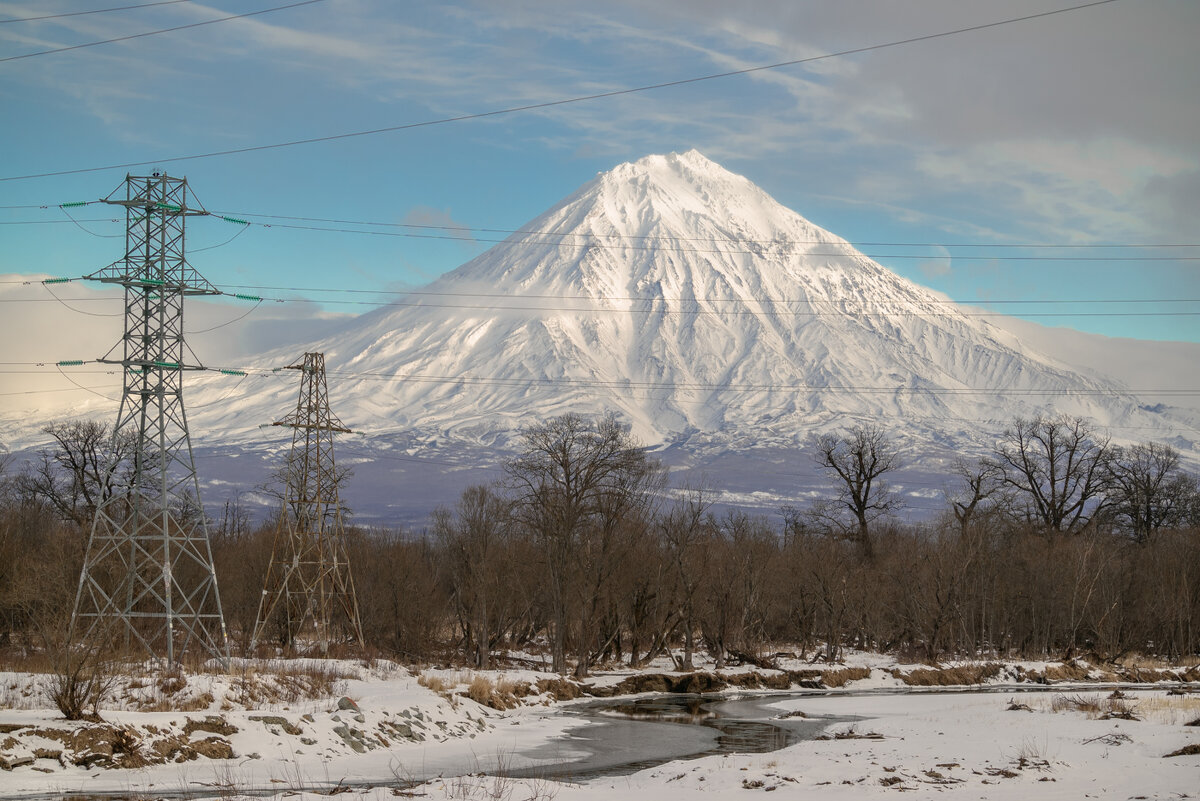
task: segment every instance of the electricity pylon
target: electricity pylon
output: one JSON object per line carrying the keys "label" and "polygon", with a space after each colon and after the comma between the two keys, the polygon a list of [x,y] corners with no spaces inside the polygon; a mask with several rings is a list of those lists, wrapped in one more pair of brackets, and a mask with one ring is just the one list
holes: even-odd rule
{"label": "electricity pylon", "polygon": [[352,433],[330,412],[323,353],[305,353],[302,360],[285,368],[301,371],[301,386],[296,411],[272,425],[293,428],[293,442],[285,470],[285,505],[281,514],[252,639],[252,647],[261,640],[266,625],[278,611],[283,617],[285,639],[289,644],[311,618],[322,654],[328,653],[336,609],[341,611],[342,623],[361,646],[363,639],[359,610],[345,544],[345,533],[338,491],[340,478],[335,465],[333,443],[334,433]]}
{"label": "electricity pylon", "polygon": [[128,437],[133,445],[126,462],[109,468],[129,472],[127,490],[113,494],[96,509],[71,620],[71,642],[139,648],[170,666],[192,645],[221,660],[228,660],[228,642],[184,407],[182,381],[184,371],[204,369],[184,341],[184,297],[221,294],[185,261],[185,224],[187,217],[208,214],[190,194],[186,178],[173,178],[157,172],[150,176],[126,176],[123,199],[119,187],[102,202],[126,208],[125,257],[87,277],[124,288],[124,337],[99,362],[121,366],[124,386],[113,441]]}

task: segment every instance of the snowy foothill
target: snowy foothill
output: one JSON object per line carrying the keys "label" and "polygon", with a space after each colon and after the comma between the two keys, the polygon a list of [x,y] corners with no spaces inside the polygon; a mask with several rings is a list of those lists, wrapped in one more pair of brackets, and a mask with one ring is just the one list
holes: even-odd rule
{"label": "snowy foothill", "polygon": [[[746,791],[778,791],[795,797],[872,798],[907,791],[926,798],[948,793],[966,798],[1187,798],[1200,793],[1200,666],[1091,666],[1086,663],[972,662],[936,666],[899,664],[891,657],[849,652],[843,665],[818,665],[782,658],[779,671],[750,666],[679,673],[664,659],[641,670],[603,671],[580,683],[536,669],[482,671],[407,668],[387,661],[235,660],[230,670],[160,671],[147,667],[115,679],[99,710],[100,721],[66,721],[46,700],[50,675],[9,672],[0,674],[0,798],[41,798],[95,794],[143,798],[269,796],[316,799],[335,792],[373,800],[396,797],[510,799],[743,797]],[[585,715],[599,703],[622,704],[659,697],[631,689],[662,686],[715,688],[692,704],[710,711],[684,719],[622,720],[618,745],[649,761],[661,741],[678,739],[677,751],[693,758],[573,773],[571,765],[594,749],[620,707]],[[803,724],[805,734],[768,753],[715,753],[703,738],[716,736],[709,726],[686,725],[748,701],[766,728]]]}

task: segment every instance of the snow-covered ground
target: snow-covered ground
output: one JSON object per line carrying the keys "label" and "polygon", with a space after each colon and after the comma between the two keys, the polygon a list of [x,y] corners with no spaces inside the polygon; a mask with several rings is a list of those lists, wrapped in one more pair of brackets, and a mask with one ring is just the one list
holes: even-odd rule
{"label": "snow-covered ground", "polygon": [[[1052,711],[1053,696],[1020,697],[1032,710],[1009,711],[1010,698],[995,694],[835,697],[780,700],[779,714],[854,716],[860,719],[828,728],[829,739],[804,742],[767,754],[715,756],[666,764],[631,775],[574,785],[487,777],[457,778],[426,783],[409,791],[433,799],[472,798],[643,799],[744,798],[747,792],[779,791],[782,797],[846,799],[893,797],[905,790],[917,797],[988,799],[1177,799],[1200,795],[1200,755],[1165,757],[1189,744],[1200,744],[1200,729],[1185,727],[1183,717],[1200,713],[1200,698],[1190,698],[1190,712],[1168,705],[1165,691],[1129,691],[1129,706],[1146,710],[1140,720],[1103,719],[1081,711]],[[380,799],[391,797],[391,790],[376,789],[365,797]]]}
{"label": "snow-covered ground", "polygon": [[[582,754],[603,720],[571,713],[585,701],[566,701],[557,676],[532,670],[478,674],[449,670],[412,671],[387,662],[237,663],[233,674],[194,673],[174,678],[151,672],[121,681],[101,711],[104,724],[72,724],[47,707],[40,690],[47,678],[16,672],[0,676],[0,798],[45,798],[84,793],[118,793],[150,798],[198,792],[212,798],[265,793],[315,801],[336,788],[355,798],[516,799],[744,797],[745,792],[777,791],[794,797],[874,798],[908,790],[918,797],[1008,798],[1184,798],[1200,796],[1200,724],[1200,692],[1173,693],[1164,685],[1127,685],[1115,699],[1111,689],[1067,682],[1038,693],[1022,691],[1054,677],[1104,674],[1085,665],[994,664],[985,670],[990,691],[906,693],[919,666],[898,664],[886,657],[850,653],[847,665],[827,666],[826,685],[857,675],[832,692],[799,694],[729,688],[724,695],[755,695],[772,718],[820,720],[825,734],[769,753],[720,755],[672,761],[634,773],[573,783],[540,778],[511,778]],[[598,694],[639,676],[625,670],[597,677],[589,684]],[[655,732],[687,739],[702,727],[640,721]],[[732,683],[754,669],[741,668],[721,674]],[[471,701],[468,694],[502,708],[498,709]]]}

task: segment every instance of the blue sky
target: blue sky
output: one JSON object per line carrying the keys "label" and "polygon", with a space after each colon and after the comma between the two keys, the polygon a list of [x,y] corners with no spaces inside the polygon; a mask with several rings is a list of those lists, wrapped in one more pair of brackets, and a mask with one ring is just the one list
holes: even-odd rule
{"label": "blue sky", "polygon": [[[505,2],[413,3],[384,0],[324,0],[288,10],[66,52],[0,61],[0,178],[145,161],[188,179],[203,205],[220,212],[516,230],[603,169],[650,154],[696,148],[815,222],[854,242],[935,243],[946,247],[861,246],[895,271],[967,304],[1020,300],[994,307],[1048,324],[1117,336],[1200,342],[1200,262],[1168,259],[1200,257],[1200,49],[1200,4],[1186,0],[1125,0],[1019,23],[775,70],[531,111],[315,144],[179,162],[174,157],[422,122],[677,80],[906,39],[1066,7],[1072,0],[881,0],[785,2]],[[254,227],[220,248],[238,229],[218,220],[198,220],[188,230],[193,264],[215,283],[378,290],[414,288],[481,252],[488,243]],[[0,236],[0,273],[82,275],[119,257],[119,222],[73,225],[53,204],[104,197],[122,182],[126,169],[0,182],[0,206],[51,205],[48,209],[0,208]],[[285,0],[168,3],[132,10],[0,24],[0,59],[270,8]],[[0,1],[0,20],[130,5],[138,0]],[[92,205],[74,212],[80,220],[102,220],[112,213]],[[318,296],[328,310],[362,311],[327,294]],[[1036,251],[1011,245],[1072,245]],[[1130,244],[1186,247],[1111,248]]]}

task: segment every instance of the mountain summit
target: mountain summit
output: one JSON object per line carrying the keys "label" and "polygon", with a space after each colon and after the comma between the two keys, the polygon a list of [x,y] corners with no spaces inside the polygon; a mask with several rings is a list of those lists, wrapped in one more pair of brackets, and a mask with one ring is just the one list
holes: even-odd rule
{"label": "mountain summit", "polygon": [[[432,441],[502,443],[525,424],[569,411],[590,415],[615,410],[647,444],[793,445],[816,431],[844,428],[863,420],[881,421],[901,439],[949,443],[1046,409],[1090,416],[1100,424],[1166,425],[1114,382],[1064,365],[1022,347],[1016,338],[867,258],[845,241],[779,204],[757,186],[693,151],[650,156],[603,173],[513,235],[404,301],[357,318],[335,338],[308,347],[326,352],[332,398],[340,415],[356,428]],[[289,408],[291,391],[278,390],[239,404],[213,404],[193,419],[229,431],[250,429]]]}

